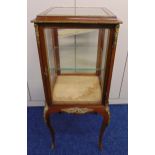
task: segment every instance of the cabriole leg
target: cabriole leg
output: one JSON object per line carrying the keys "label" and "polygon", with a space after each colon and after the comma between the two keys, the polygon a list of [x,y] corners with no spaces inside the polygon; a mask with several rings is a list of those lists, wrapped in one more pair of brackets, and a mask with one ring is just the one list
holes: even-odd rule
{"label": "cabriole leg", "polygon": [[99,147],[99,149],[102,149],[103,145],[102,147],[102,141],[105,130],[109,123],[110,119],[110,114],[109,110],[110,109],[106,110],[107,111],[102,114],[102,115],[104,119],[101,126],[100,130],[98,143]]}
{"label": "cabriole leg", "polygon": [[48,111],[47,107],[45,107],[44,112],[44,116],[45,122],[47,125],[49,129],[51,136],[52,141],[51,146],[52,149],[56,148],[55,147],[55,134],[54,130],[52,126],[52,124],[50,120],[50,113]]}

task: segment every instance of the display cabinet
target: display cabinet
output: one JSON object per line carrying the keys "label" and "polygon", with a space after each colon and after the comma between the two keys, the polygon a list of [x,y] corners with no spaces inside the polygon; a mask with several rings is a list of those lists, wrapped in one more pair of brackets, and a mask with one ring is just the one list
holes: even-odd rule
{"label": "display cabinet", "polygon": [[54,130],[49,116],[58,112],[64,112],[70,114],[75,114],[98,113],[103,117],[103,120],[99,134],[99,148],[102,148],[102,139],[105,129],[109,123],[110,118],[109,103],[109,94],[113,68],[116,46],[119,27],[121,22],[112,12],[105,8],[50,8],[37,16],[33,21],[35,28],[41,71],[46,103],[45,101],[44,115],[45,121],[50,131],[52,139],[52,147],[55,147],[55,139]]}

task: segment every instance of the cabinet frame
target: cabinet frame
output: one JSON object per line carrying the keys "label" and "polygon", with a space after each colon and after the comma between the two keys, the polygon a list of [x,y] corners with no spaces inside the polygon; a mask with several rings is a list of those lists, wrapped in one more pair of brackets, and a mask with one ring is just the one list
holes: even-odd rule
{"label": "cabinet frame", "polygon": [[[101,127],[99,137],[99,148],[102,148],[102,137],[105,129],[109,123],[110,119],[109,102],[109,97],[111,81],[115,55],[119,28],[121,21],[114,16],[113,18],[109,17],[91,17],[83,16],[85,17],[76,16],[73,20],[73,17],[68,16],[60,17],[42,16],[38,16],[35,20],[31,21],[34,23],[38,48],[38,52],[39,56],[42,78],[44,89],[45,96],[45,100],[44,117],[51,134],[52,140],[52,147],[56,146],[55,145],[55,141],[54,130],[50,121],[49,116],[57,112],[65,112],[69,113],[82,114],[96,112],[103,116],[104,120]],[[54,30],[52,30],[53,46],[59,46],[58,39],[58,34],[57,29],[95,29],[99,29],[98,42],[97,59],[96,68],[100,67],[102,62],[102,58],[104,42],[104,38],[103,36],[105,28],[108,28],[110,32],[109,35],[109,41],[107,51],[106,67],[104,78],[104,84],[102,87],[102,102],[99,104],[80,104],[76,103],[72,104],[62,104],[58,105],[52,104],[52,93],[54,85],[55,80],[51,84],[50,77],[48,59],[46,46],[45,43],[45,38],[44,29],[46,28],[50,28]],[[54,56],[56,67],[59,68],[60,66],[59,52],[59,48],[54,49]],[[80,73],[75,75],[82,75],[91,76],[95,75],[100,76],[101,72],[97,71],[93,74],[87,73]],[[57,70],[55,75],[61,75],[61,71]],[[62,75],[72,75],[72,73],[67,74],[63,73]]]}

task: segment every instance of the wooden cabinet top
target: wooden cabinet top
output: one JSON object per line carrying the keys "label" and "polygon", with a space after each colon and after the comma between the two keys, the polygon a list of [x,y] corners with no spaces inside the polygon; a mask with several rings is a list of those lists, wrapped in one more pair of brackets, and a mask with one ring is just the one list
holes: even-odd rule
{"label": "wooden cabinet top", "polygon": [[39,14],[32,22],[37,23],[74,23],[95,24],[118,24],[122,23],[111,11],[106,8],[95,8],[77,7],[75,8],[71,7],[65,8],[67,7],[52,7]]}

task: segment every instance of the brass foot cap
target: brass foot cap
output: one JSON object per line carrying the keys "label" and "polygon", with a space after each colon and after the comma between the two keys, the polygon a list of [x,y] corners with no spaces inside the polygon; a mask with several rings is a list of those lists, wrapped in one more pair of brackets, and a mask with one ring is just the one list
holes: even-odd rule
{"label": "brass foot cap", "polygon": [[100,150],[103,150],[103,146],[104,145],[100,144],[98,145]]}
{"label": "brass foot cap", "polygon": [[51,144],[51,149],[54,149],[55,148],[55,144]]}

